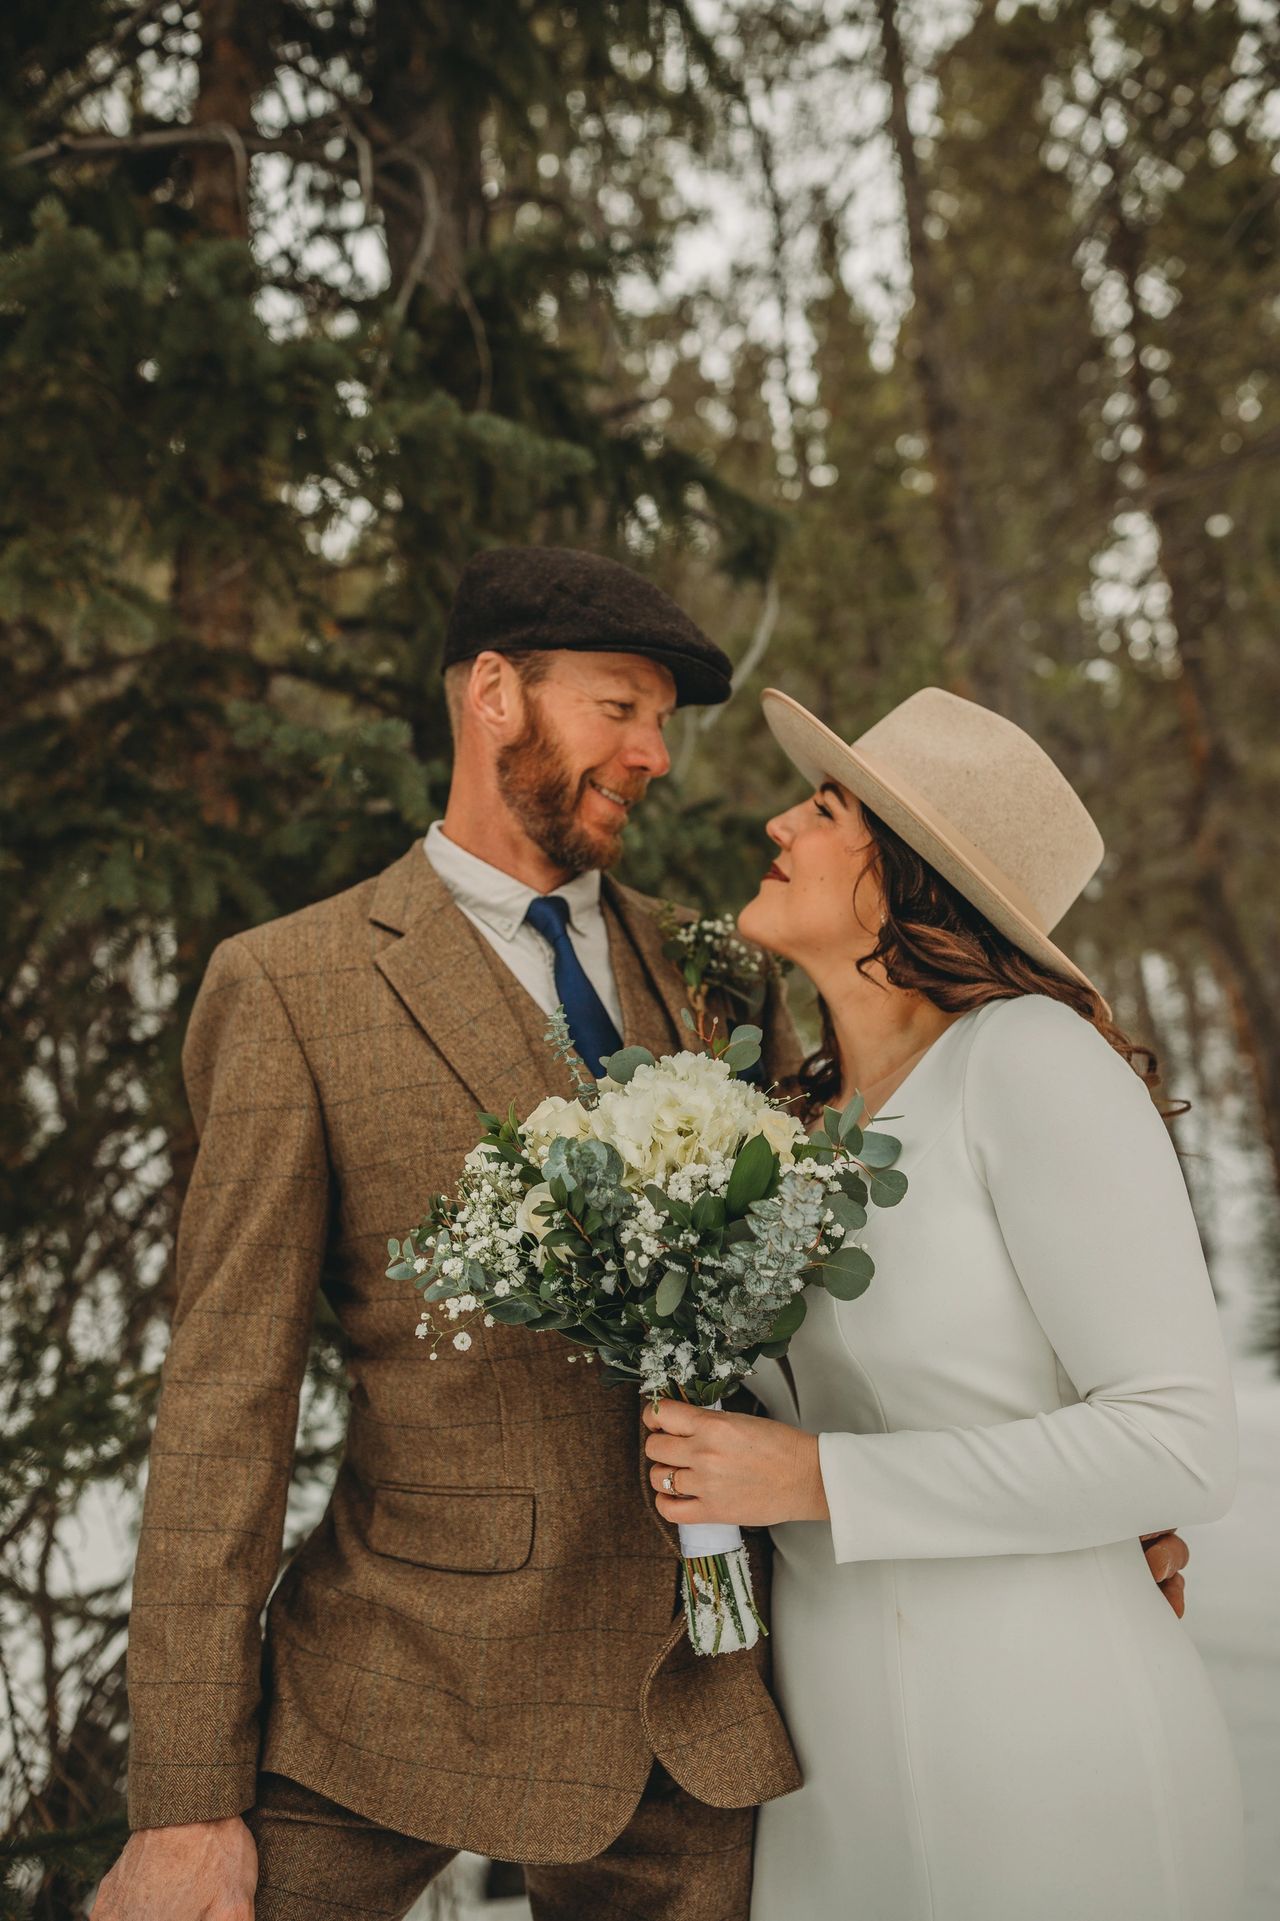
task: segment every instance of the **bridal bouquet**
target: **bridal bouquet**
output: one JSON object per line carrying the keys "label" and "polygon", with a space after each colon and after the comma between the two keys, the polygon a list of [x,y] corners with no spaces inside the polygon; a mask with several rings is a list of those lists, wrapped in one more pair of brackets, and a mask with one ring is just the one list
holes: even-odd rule
{"label": "bridal bouquet", "polygon": [[[845,1301],[863,1293],[873,1276],[873,1261],[856,1239],[870,1204],[894,1206],[906,1190],[894,1138],[862,1129],[862,1098],[827,1114],[813,1139],[781,1105],[741,1078],[760,1059],[760,1029],[744,1025],[706,1052],[687,1051],[659,1059],[637,1047],[614,1054],[598,1082],[585,1076],[558,1015],[551,1036],[575,1073],[576,1098],[548,1097],[524,1119],[483,1115],[484,1136],[468,1155],[455,1194],[435,1197],[424,1220],[402,1241],[388,1241],[390,1279],[413,1279],[425,1296],[418,1335],[430,1341],[433,1360],[444,1338],[465,1352],[475,1318],[557,1333],[586,1352],[568,1357],[602,1364],[604,1379],[649,1394],[714,1406],[763,1356],[780,1357],[805,1317],[805,1287],[815,1282]],[[760,1630],[742,1537],[737,1527],[680,1527],[686,1619],[695,1651],[715,1654],[753,1645]]]}

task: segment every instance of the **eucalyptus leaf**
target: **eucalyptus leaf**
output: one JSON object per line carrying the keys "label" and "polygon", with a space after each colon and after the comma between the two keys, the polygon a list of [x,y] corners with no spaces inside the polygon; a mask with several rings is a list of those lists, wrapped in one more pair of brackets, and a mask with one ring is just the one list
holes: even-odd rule
{"label": "eucalyptus leaf", "polygon": [[697,1029],[695,1020],[690,1010],[686,1007],[680,1008],[680,1016],[682,1024],[690,1031],[696,1033]]}
{"label": "eucalyptus leaf", "polygon": [[543,1310],[538,1303],[522,1299],[507,1299],[493,1302],[488,1310],[496,1321],[504,1324],[515,1325],[527,1324],[540,1318]]}
{"label": "eucalyptus leaf", "polygon": [[883,1170],[873,1170],[869,1177],[870,1199],[878,1206],[885,1208],[897,1205],[908,1190],[907,1176],[894,1167]]}
{"label": "eucalyptus leaf", "polygon": [[664,1275],[656,1290],[654,1301],[658,1315],[668,1319],[675,1313],[688,1287],[689,1274],[677,1268],[670,1268]]}
{"label": "eucalyptus leaf", "polygon": [[628,1084],[638,1068],[645,1065],[655,1066],[655,1057],[649,1050],[638,1046],[632,1046],[618,1051],[605,1059],[603,1064],[605,1073],[612,1079],[622,1084]]}
{"label": "eucalyptus leaf", "polygon": [[814,1267],[815,1276],[835,1299],[852,1300],[860,1296],[867,1288],[874,1274],[874,1262],[864,1249],[854,1246],[846,1246],[837,1250]]}
{"label": "eucalyptus leaf", "polygon": [[865,1102],[861,1093],[855,1092],[843,1110],[841,1117],[841,1139],[845,1140],[852,1131],[859,1126],[865,1112]]}
{"label": "eucalyptus leaf", "polygon": [[386,1268],[386,1277],[397,1281],[411,1279],[416,1276],[416,1269],[412,1261],[400,1261]]}
{"label": "eucalyptus leaf", "polygon": [[730,1047],[743,1043],[759,1046],[763,1039],[763,1030],[758,1026],[750,1024],[742,1024],[734,1028],[729,1035]]}
{"label": "eucalyptus leaf", "polygon": [[868,1199],[868,1189],[867,1182],[857,1168],[845,1167],[840,1170],[837,1183],[845,1195],[865,1206]]}
{"label": "eucalyptus leaf", "polygon": [[874,1169],[891,1167],[901,1154],[901,1141],[894,1137],[880,1132],[869,1132],[864,1135],[861,1148],[853,1150],[866,1167]]}
{"label": "eucalyptus leaf", "polygon": [[724,1051],[721,1057],[735,1074],[744,1072],[756,1064],[761,1059],[761,1048],[753,1042],[732,1042]]}
{"label": "eucalyptus leaf", "polygon": [[858,1231],[865,1227],[868,1218],[865,1205],[842,1193],[838,1192],[827,1196],[827,1205],[839,1225],[846,1233]]}

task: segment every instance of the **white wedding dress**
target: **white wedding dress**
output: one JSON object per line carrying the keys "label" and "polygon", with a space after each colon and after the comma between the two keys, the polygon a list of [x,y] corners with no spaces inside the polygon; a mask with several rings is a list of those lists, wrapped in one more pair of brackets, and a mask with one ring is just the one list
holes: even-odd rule
{"label": "white wedding dress", "polygon": [[1236,1460],[1233,1400],[1214,1303],[1179,1165],[1142,1083],[1087,1022],[1056,1000],[1034,996],[986,1006],[952,1023],[889,1102],[911,1189],[898,1209],[872,1210],[865,1240],[878,1271],[861,1300],[838,1304],[816,1289],[790,1355],[799,1408],[779,1366],[764,1362],[749,1382],[776,1417],[817,1433],[831,1522],[776,1526],[772,1621],[775,1688],[803,1767],[804,1787],[760,1809],[751,1921],[1230,1921],[1242,1872],[1239,1782],[1222,1718],[1194,1646],[1147,1572],[1138,1534],[1219,1517],[1230,1501]]}

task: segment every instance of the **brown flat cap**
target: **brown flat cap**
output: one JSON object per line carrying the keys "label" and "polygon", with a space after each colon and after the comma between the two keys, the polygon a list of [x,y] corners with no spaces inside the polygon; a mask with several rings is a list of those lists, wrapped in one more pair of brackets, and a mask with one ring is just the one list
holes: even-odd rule
{"label": "brown flat cap", "polygon": [[502,547],[474,555],[463,571],[448,621],[442,663],[444,669],[489,650],[505,653],[557,649],[630,653],[659,660],[674,675],[678,704],[720,704],[730,696],[732,663],[667,594],[625,565],[589,552],[555,547]]}

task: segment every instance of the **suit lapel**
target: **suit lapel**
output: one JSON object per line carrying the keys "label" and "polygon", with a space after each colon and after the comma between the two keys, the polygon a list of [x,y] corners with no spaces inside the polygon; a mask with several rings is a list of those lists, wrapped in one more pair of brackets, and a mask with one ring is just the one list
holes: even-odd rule
{"label": "suit lapel", "polygon": [[504,1113],[512,1101],[521,1116],[531,1111],[549,1092],[572,1093],[568,1073],[538,1038],[546,1021],[522,988],[457,906],[418,842],[378,878],[369,919],[398,936],[375,954],[376,964],[413,1018],[484,1110]]}
{"label": "suit lapel", "polygon": [[[484,1109],[503,1112],[512,1100],[521,1114],[527,1113],[550,1092],[572,1093],[571,1079],[541,1038],[546,1018],[457,906],[417,842],[377,878],[369,919],[398,937],[380,947],[375,963],[422,1030]],[[605,875],[601,889],[612,962],[621,1002],[625,1044],[644,1046],[660,1056],[690,1040],[679,1014],[689,1004],[678,968],[662,954],[664,936],[649,902]]]}
{"label": "suit lapel", "polygon": [[689,1003],[678,967],[661,953],[665,937],[650,906],[643,898],[606,875],[602,883],[602,901],[605,907],[612,961],[624,1018],[625,1044],[645,1046],[657,1056],[687,1045],[690,1037],[679,1016]]}
{"label": "suit lapel", "polygon": [[[567,1070],[538,1038],[546,1019],[460,910],[428,860],[419,841],[377,878],[369,919],[395,936],[375,953],[375,963],[418,1025],[484,1110],[502,1112],[514,1100],[518,1115],[528,1114],[549,1092],[573,1093]],[[623,1012],[625,1041],[661,1054],[681,1045],[686,1037],[679,1010],[688,1004],[678,969],[662,955],[663,934],[645,901],[605,876],[602,889],[611,954]],[[642,1444],[647,1430],[640,1429],[639,1471],[646,1508],[670,1549],[679,1553],[676,1530],[657,1513]]]}

